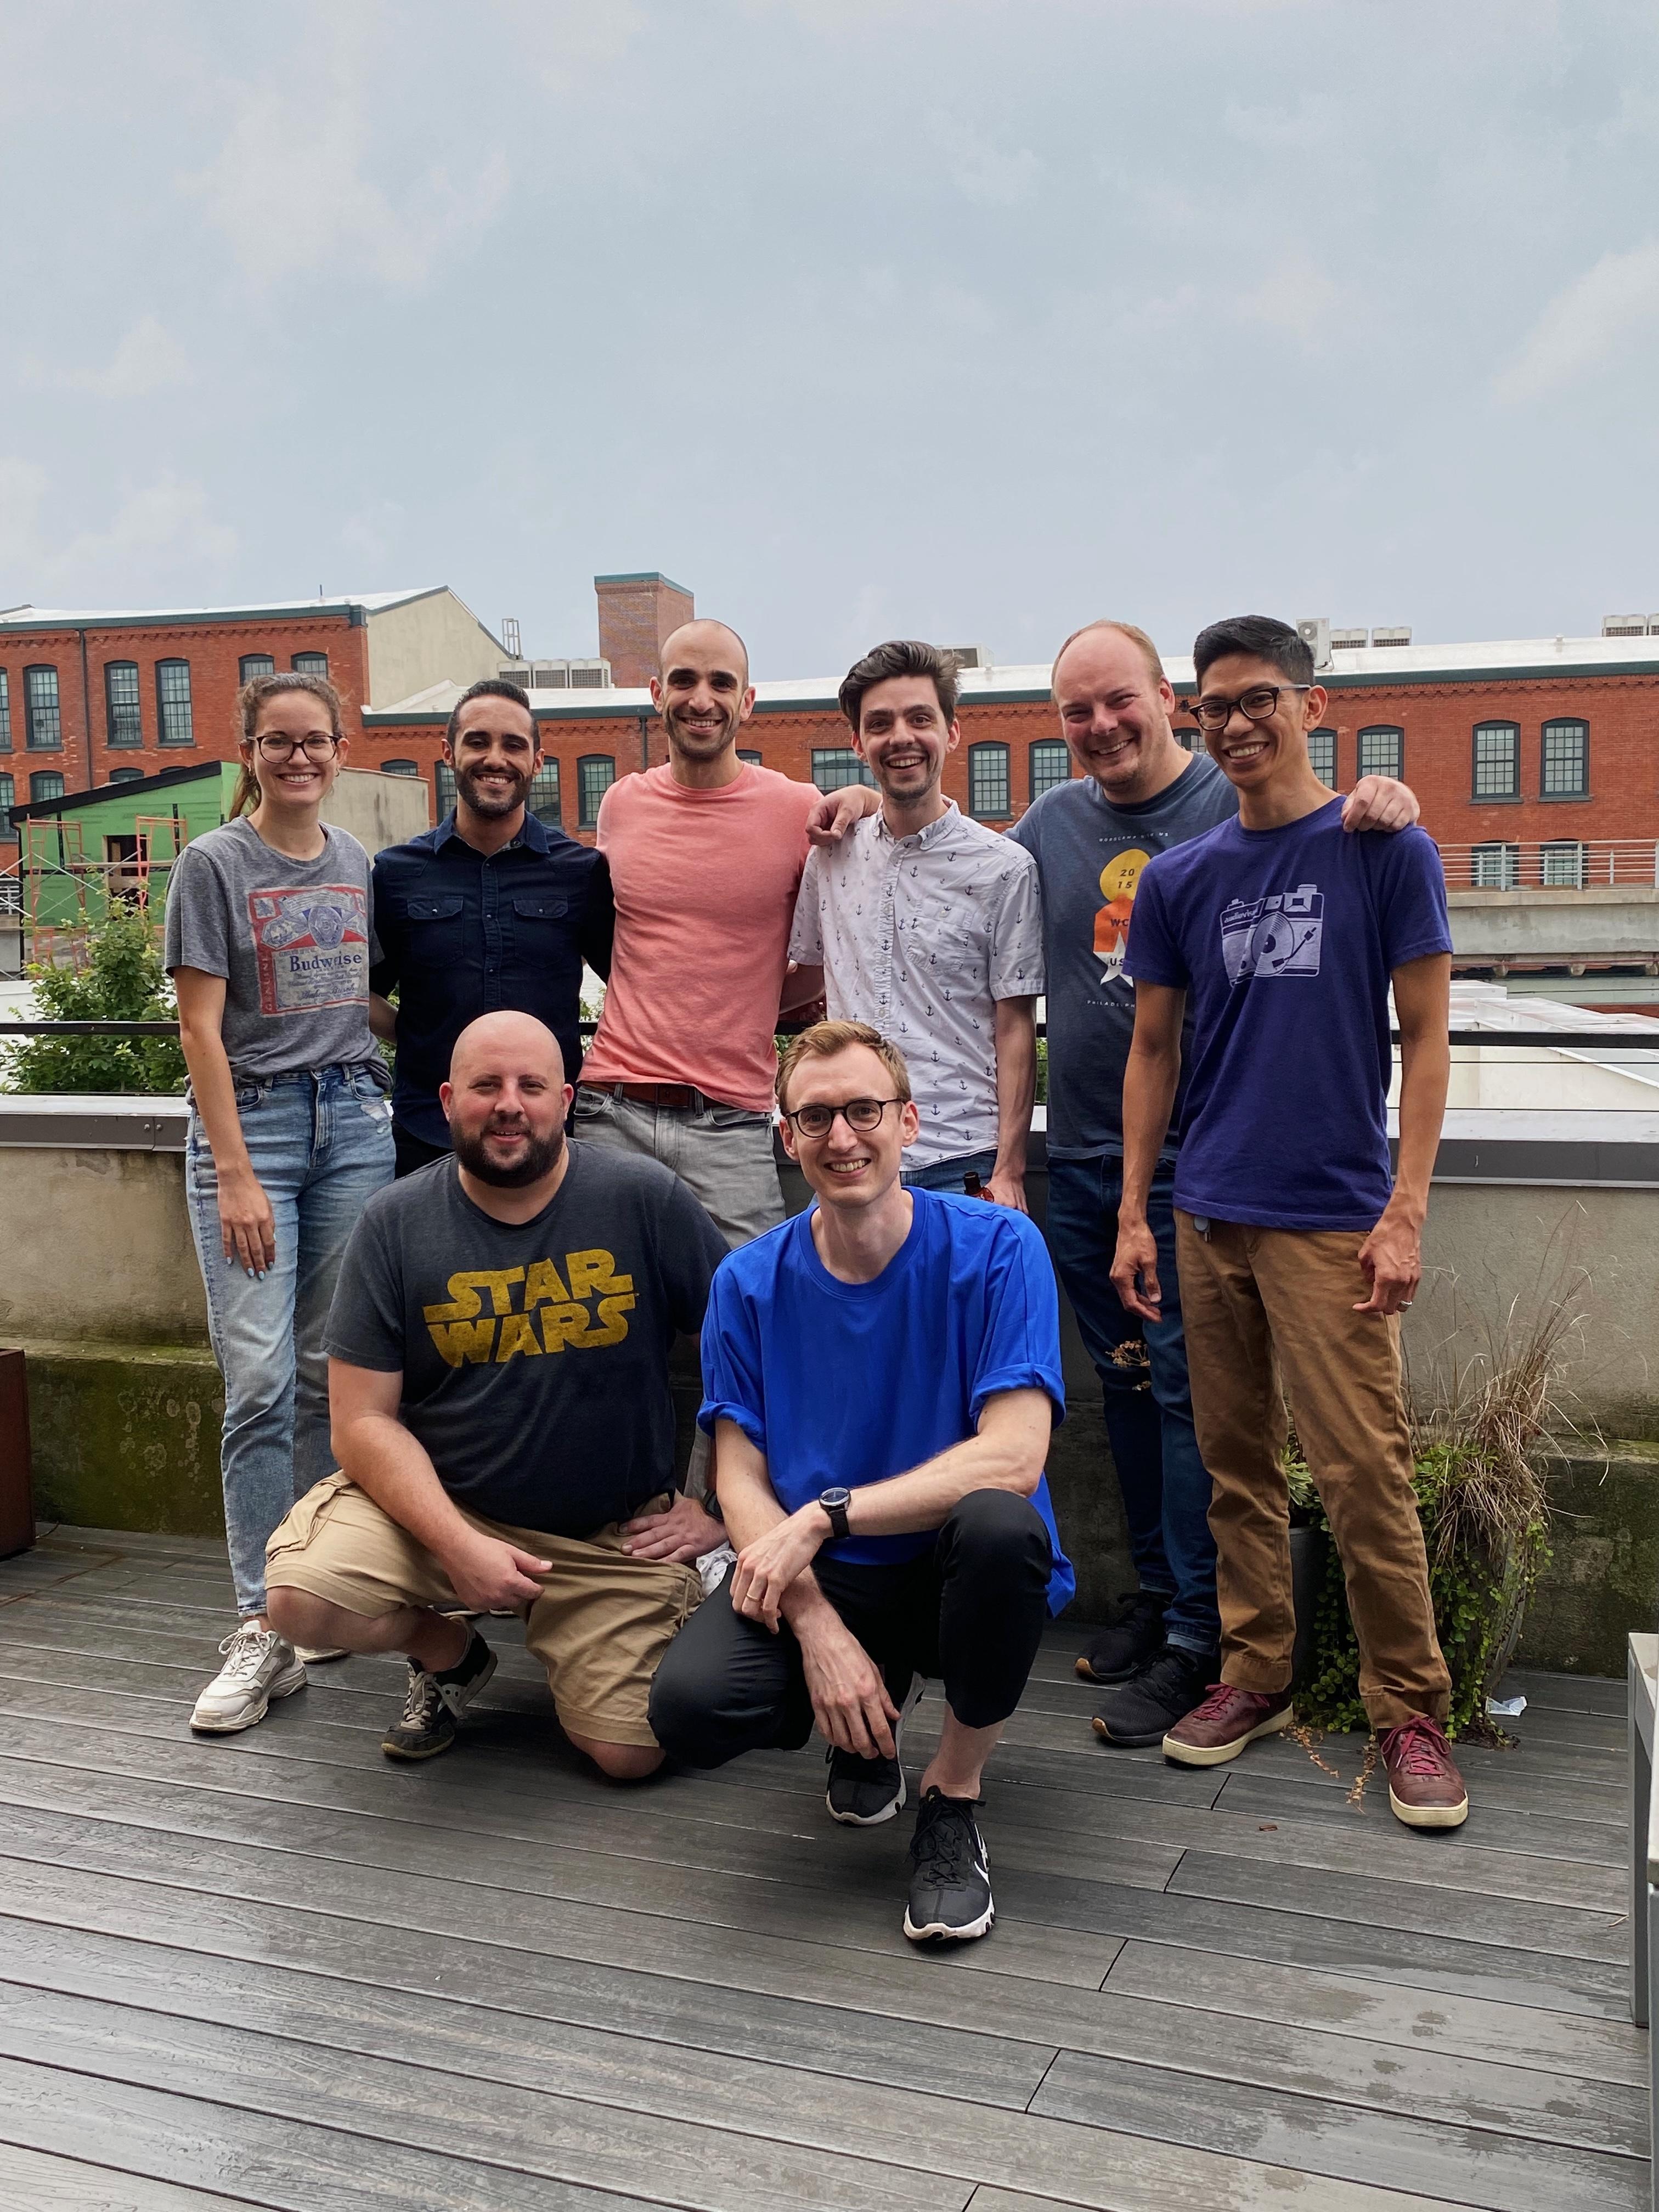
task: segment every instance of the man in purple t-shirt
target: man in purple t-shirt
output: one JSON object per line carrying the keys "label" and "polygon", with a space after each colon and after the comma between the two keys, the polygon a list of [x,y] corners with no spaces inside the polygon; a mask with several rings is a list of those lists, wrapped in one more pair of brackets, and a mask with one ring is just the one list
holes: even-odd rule
{"label": "man in purple t-shirt", "polygon": [[[1221,1683],[1164,1737],[1165,1756],[1184,1765],[1213,1766],[1289,1723],[1293,1628],[1279,1379],[1341,1558],[1361,1656],[1360,1686],[1401,1820],[1420,1828],[1461,1826],[1468,1799],[1444,1736],[1450,1681],[1436,1634],[1401,1391],[1397,1319],[1421,1279],[1420,1239],[1446,1095],[1450,939],[1439,854],[1425,833],[1344,835],[1340,805],[1312,771],[1306,741],[1328,705],[1307,645],[1290,626],[1258,616],[1211,625],[1195,641],[1196,720],[1240,800],[1239,817],[1152,860],[1139,877],[1125,965],[1135,985],[1136,1022],[1123,1092],[1125,1167],[1113,1281],[1126,1308],[1156,1321],[1161,1293],[1146,1202],[1181,1074],[1182,1018],[1190,996],[1194,1037],[1173,1203],[1197,1438],[1212,1477],[1222,1638]],[[1387,1130],[1391,982],[1402,1044],[1399,1162],[1391,1177]]]}

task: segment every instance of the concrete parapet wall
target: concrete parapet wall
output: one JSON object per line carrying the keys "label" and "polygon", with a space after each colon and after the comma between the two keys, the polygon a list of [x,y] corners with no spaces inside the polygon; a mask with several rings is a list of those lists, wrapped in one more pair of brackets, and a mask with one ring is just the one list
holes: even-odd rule
{"label": "concrete parapet wall", "polygon": [[222,1382],[210,1353],[196,1346],[31,1342],[27,1358],[36,1511],[41,1520],[174,1534],[216,1534],[224,1530],[218,1455],[224,1403]]}
{"label": "concrete parapet wall", "polygon": [[185,1208],[183,1156],[174,1152],[30,1145],[0,1146],[0,1214],[8,1261],[0,1275],[0,1339],[15,1343],[94,1341],[205,1347],[208,1339],[205,1300]]}

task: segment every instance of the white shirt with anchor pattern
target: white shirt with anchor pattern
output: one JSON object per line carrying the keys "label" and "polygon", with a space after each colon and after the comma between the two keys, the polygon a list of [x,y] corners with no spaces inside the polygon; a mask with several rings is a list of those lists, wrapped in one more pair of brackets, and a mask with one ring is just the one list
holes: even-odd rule
{"label": "white shirt with anchor pattern", "polygon": [[905,1055],[921,1118],[920,1140],[905,1155],[908,1169],[994,1148],[998,1139],[994,1003],[1000,999],[1039,996],[1045,988],[1039,877],[1031,855],[998,832],[971,820],[948,801],[945,815],[916,833],[896,839],[881,813],[865,817],[833,849],[814,848],[808,858],[795,908],[789,952],[792,961],[823,965],[830,1018],[866,1021],[897,1045]]}

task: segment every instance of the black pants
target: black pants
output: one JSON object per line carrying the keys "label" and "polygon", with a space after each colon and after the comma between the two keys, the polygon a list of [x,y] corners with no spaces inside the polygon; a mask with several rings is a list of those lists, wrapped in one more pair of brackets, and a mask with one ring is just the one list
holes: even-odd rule
{"label": "black pants", "polygon": [[395,1178],[401,1179],[438,1160],[450,1157],[450,1146],[434,1146],[394,1122]]}
{"label": "black pants", "polygon": [[[942,1680],[947,1703],[963,1726],[988,1727],[1008,1718],[1024,1690],[1047,1615],[1046,1589],[1053,1563],[1046,1524],[1028,1500],[990,1488],[965,1497],[948,1516],[930,1550],[898,1565],[859,1565],[820,1557],[812,1569],[827,1599],[879,1669],[896,1704],[901,1703],[913,1671]],[[801,1747],[814,1726],[799,1646],[786,1623],[775,1634],[732,1608],[731,1571],[679,1632],[659,1665],[649,1698],[649,1725],[665,1753],[689,1765],[714,1768],[752,1748]]]}

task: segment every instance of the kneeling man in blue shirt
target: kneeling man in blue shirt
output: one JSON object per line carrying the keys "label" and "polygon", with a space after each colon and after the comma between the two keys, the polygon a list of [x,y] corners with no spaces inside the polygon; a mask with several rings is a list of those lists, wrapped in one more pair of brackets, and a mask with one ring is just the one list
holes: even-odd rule
{"label": "kneeling man in blue shirt", "polygon": [[982,1936],[994,1919],[986,1853],[976,1820],[984,1765],[1024,1688],[1045,1620],[1073,1595],[1075,1577],[1060,1550],[1043,1470],[1052,1425],[1064,1413],[1055,1282],[1040,1232],[1023,1212],[901,1184],[902,1154],[919,1129],[903,1056],[865,1023],[821,1022],[791,1042],[777,1078],[785,1144],[813,1191],[815,1206],[727,1255],[716,1272],[704,1327],[702,1426],[714,1436],[716,1492],[738,1560],[666,1651],[652,1688],[650,1726],[667,1753],[691,1765],[715,1766],[753,1747],[802,1746],[815,1723],[830,1745],[827,1808],[836,1820],[866,1827],[890,1820],[906,1802],[901,1729],[926,1677],[942,1678],[946,1709],[938,1749],[921,1777],[904,1933],[914,1940]]}

